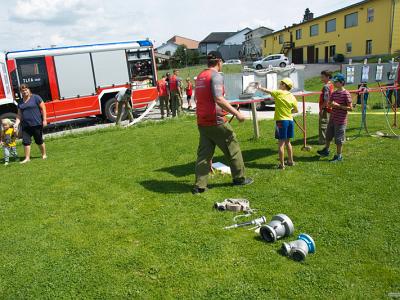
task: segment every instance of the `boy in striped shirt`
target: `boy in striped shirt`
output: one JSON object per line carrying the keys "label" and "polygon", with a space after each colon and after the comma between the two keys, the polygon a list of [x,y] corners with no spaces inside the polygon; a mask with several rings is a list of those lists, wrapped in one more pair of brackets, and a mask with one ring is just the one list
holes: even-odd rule
{"label": "boy in striped shirt", "polygon": [[326,130],[326,141],[325,148],[316,152],[320,155],[324,157],[329,156],[330,152],[329,148],[332,140],[335,139],[335,143],[337,147],[337,152],[335,156],[329,162],[339,162],[343,160],[342,154],[343,146],[345,139],[345,135],[347,120],[348,111],[352,111],[352,99],[350,93],[344,88],[345,82],[345,78],[343,74],[337,73],[333,79],[334,85],[336,89],[332,94],[329,103],[329,105],[332,109],[327,129]]}

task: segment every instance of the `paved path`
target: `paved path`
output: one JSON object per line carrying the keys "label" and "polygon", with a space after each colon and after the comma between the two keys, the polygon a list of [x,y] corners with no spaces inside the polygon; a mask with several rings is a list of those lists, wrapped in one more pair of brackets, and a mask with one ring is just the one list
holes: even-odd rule
{"label": "paved path", "polygon": [[320,76],[321,71],[326,70],[332,71],[332,72],[340,70],[340,64],[304,64],[305,67],[304,72],[305,79],[308,79],[313,77]]}

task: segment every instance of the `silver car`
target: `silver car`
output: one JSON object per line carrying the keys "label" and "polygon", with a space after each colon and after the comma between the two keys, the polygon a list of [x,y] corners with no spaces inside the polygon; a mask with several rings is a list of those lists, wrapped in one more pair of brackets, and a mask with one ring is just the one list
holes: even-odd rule
{"label": "silver car", "polygon": [[258,69],[264,69],[269,67],[267,66],[278,67],[285,67],[290,64],[289,59],[283,54],[272,54],[260,60],[253,62],[253,68]]}
{"label": "silver car", "polygon": [[227,65],[233,65],[231,64],[237,65],[241,65],[242,63],[240,59],[230,59],[226,61],[222,64]]}

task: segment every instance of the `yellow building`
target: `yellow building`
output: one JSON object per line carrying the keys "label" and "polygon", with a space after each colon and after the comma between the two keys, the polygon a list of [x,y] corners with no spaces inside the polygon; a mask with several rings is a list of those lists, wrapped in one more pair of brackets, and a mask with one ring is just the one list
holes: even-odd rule
{"label": "yellow building", "polygon": [[263,37],[263,55],[278,53],[284,53],[295,63],[332,62],[334,57],[338,54],[343,54],[346,60],[350,58],[357,59],[368,57],[394,54],[400,51],[400,0],[366,0],[315,18],[312,15],[304,18],[307,20],[302,22],[272,33]]}

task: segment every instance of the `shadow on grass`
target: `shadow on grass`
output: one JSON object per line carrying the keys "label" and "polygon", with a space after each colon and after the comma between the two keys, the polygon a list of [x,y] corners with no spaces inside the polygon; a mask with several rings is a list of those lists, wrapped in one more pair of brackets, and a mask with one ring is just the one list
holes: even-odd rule
{"label": "shadow on grass", "polygon": [[[193,187],[194,183],[183,182],[179,181],[163,180],[146,180],[138,183],[148,190],[156,193],[169,194],[179,194],[191,192]],[[225,187],[232,186],[232,183],[217,183],[213,184],[209,184],[207,188],[211,189],[219,187]]]}
{"label": "shadow on grass", "polygon": [[[319,143],[318,139],[319,139],[318,135],[313,136],[307,137],[307,144],[310,145],[318,145]],[[301,138],[294,140],[290,143],[294,146],[296,146],[303,145],[304,141],[302,136]]]}
{"label": "shadow on grass", "polygon": [[259,242],[262,242],[267,244],[271,244],[272,243],[268,243],[258,234],[254,236],[254,239]]}
{"label": "shadow on grass", "polygon": [[143,186],[146,189],[153,192],[165,194],[173,194],[186,193],[190,192],[192,187],[193,187],[193,184],[186,182],[175,181],[167,180],[146,180],[138,183]]}
{"label": "shadow on grass", "polygon": [[[311,136],[307,137],[307,145],[318,146],[323,147],[324,145],[319,143],[319,136],[317,135],[313,135],[315,136]],[[349,137],[354,136],[350,133],[354,133],[354,135],[357,135],[359,131],[359,127],[354,127],[356,128],[346,128],[346,135],[351,136]],[[300,138],[295,140],[294,140],[291,142],[293,146],[296,146],[303,145],[303,137]]]}
{"label": "shadow on grass", "polygon": [[296,161],[299,162],[313,162],[320,161],[321,157],[319,155],[315,155],[313,156],[299,157],[295,157],[294,159],[295,163]]}
{"label": "shadow on grass", "polygon": [[[9,162],[10,164],[12,163],[16,164],[19,163],[25,159],[25,156],[18,156],[17,159],[15,159],[12,157],[9,158]],[[42,160],[42,157],[40,156],[31,156],[30,158],[31,162],[33,160],[40,160],[38,159]],[[5,159],[4,158],[0,160],[0,163],[4,164],[5,163]]]}
{"label": "shadow on grass", "polygon": [[[180,165],[175,165],[155,170],[158,172],[165,172],[170,174],[176,177],[183,177],[195,174],[194,173],[195,167],[195,162],[192,162]],[[264,148],[254,149],[246,150],[242,151],[242,153],[245,164],[251,168],[251,164],[247,163],[249,162],[257,160],[261,158],[266,157],[273,155],[277,155],[277,152],[278,151]],[[213,162],[221,162],[228,165],[227,161],[224,158],[224,156],[217,156],[213,158]]]}
{"label": "shadow on grass", "polygon": [[183,177],[188,176],[192,174],[194,174],[195,166],[195,162],[190,162],[190,163],[179,165],[175,165],[159,169],[155,170],[158,172],[163,172],[168,173],[175,176],[176,177]]}
{"label": "shadow on grass", "polygon": [[263,158],[268,157],[273,155],[277,155],[277,151],[276,149],[266,148],[256,148],[258,149],[254,149],[246,150],[242,152],[243,158],[245,163],[248,162],[254,161]]}

